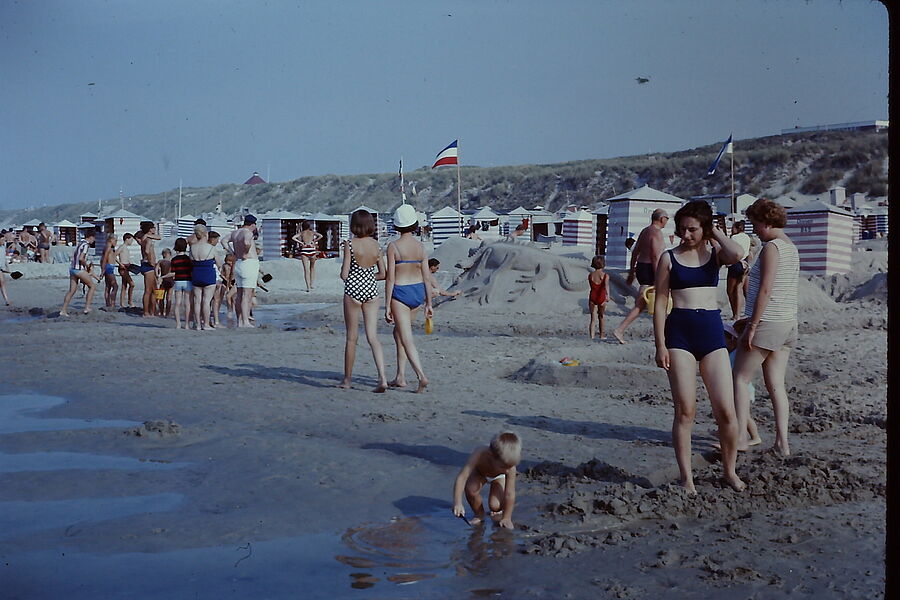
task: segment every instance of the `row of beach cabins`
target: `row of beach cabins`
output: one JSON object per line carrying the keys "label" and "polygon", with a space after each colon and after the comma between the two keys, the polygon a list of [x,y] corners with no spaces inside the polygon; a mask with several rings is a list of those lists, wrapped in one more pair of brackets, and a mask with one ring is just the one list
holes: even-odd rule
{"label": "row of beach cabins", "polygon": [[[420,223],[430,225],[433,246],[437,248],[450,237],[464,235],[471,225],[476,225],[479,238],[489,241],[504,238],[522,223],[527,226],[523,238],[548,247],[555,245],[570,246],[587,254],[605,254],[609,268],[626,269],[630,261],[629,238],[634,238],[650,221],[650,214],[659,207],[673,214],[686,200],[645,185],[607,200],[594,209],[572,206],[555,213],[536,207],[532,209],[518,208],[508,211],[495,211],[488,206],[464,214],[448,206],[429,215],[420,212]],[[801,254],[801,269],[810,274],[830,275],[850,272],[852,246],[856,240],[887,236],[887,207],[870,205],[860,193],[847,198],[842,187],[830,190],[828,200],[818,200],[798,206],[786,199],[780,199],[788,209],[787,232],[797,244]],[[319,249],[327,255],[338,255],[341,241],[349,236],[349,215],[331,215],[320,213],[298,213],[281,210],[258,215],[263,260],[291,258],[295,249],[291,239],[300,230],[301,222],[308,221],[322,236]],[[81,237],[79,232],[91,226],[97,230],[96,252],[101,254],[106,235],[138,232],[140,222],[148,219],[123,208],[106,215],[83,214],[78,224],[64,221],[51,226],[62,243],[73,244]],[[748,193],[736,197],[737,215],[730,215],[730,196],[706,196],[724,228],[735,218],[741,219],[745,209],[757,199]],[[185,215],[176,221],[158,223],[158,230],[163,238],[186,237],[192,233],[195,216]],[[362,205],[354,210],[366,210],[376,217],[378,238],[385,239],[394,234],[390,215]],[[236,227],[241,217],[231,220],[222,214],[204,217],[210,229],[225,235]],[[674,243],[674,220],[670,220],[662,233]],[[139,250],[135,244],[132,250],[135,262],[139,262]],[[19,227],[37,226],[36,221]]]}

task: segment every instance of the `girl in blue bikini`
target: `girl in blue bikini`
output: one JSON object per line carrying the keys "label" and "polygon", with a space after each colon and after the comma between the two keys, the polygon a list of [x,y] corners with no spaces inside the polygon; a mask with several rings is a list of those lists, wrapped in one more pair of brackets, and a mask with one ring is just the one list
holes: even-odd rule
{"label": "girl in blue bikini", "polygon": [[428,381],[423,370],[413,338],[411,325],[415,312],[420,306],[424,305],[426,318],[433,318],[431,287],[425,285],[429,272],[424,247],[411,233],[418,227],[418,216],[412,205],[402,204],[395,212],[393,219],[395,229],[401,237],[387,246],[386,302],[385,317],[387,322],[395,324],[393,334],[397,349],[397,375],[390,385],[396,387],[402,387],[406,385],[404,373],[405,363],[408,359],[418,379],[419,383],[416,393],[421,393],[425,391]]}
{"label": "girl in blue bikini", "polygon": [[[713,224],[711,207],[704,201],[691,201],[675,213],[676,233],[681,239],[679,246],[661,254],[655,276],[656,293],[653,317],[657,365],[667,371],[672,391],[675,411],[672,430],[673,444],[683,486],[692,494],[696,494],[691,467],[691,433],[696,412],[696,375],[698,367],[709,396],[718,430],[726,483],[739,492],[746,486],[735,473],[738,434],[737,417],[735,411],[730,360],[725,344],[723,324],[717,302],[717,291],[720,267],[738,262],[742,255],[741,247]],[[667,305],[670,292],[673,302],[672,313],[667,315]]]}

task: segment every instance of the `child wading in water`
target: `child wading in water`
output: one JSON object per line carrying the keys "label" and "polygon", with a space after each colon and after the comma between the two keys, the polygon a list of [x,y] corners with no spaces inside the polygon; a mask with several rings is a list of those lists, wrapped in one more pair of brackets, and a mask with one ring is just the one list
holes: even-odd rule
{"label": "child wading in water", "polygon": [[594,270],[588,277],[588,281],[590,286],[589,303],[590,316],[589,336],[592,341],[595,336],[595,332],[599,331],[599,336],[601,340],[605,338],[605,321],[604,317],[605,309],[609,294],[609,275],[605,273],[605,257],[598,255],[592,260],[592,267]]}
{"label": "child wading in water", "polygon": [[513,528],[512,516],[516,498],[515,489],[516,467],[521,461],[521,440],[514,432],[503,432],[494,436],[489,446],[475,448],[455,480],[453,494],[454,501],[453,512],[455,516],[465,518],[465,510],[462,500],[464,491],[467,500],[474,513],[474,518],[469,522],[475,526],[483,521],[485,513],[481,496],[481,491],[485,484],[490,483],[489,498],[489,509],[492,517],[500,517],[499,526],[506,528]]}
{"label": "child wading in water", "polygon": [[405,387],[405,365],[407,358],[418,378],[419,383],[416,393],[423,393],[429,383],[422,368],[418,353],[414,343],[411,324],[417,309],[424,304],[426,320],[433,317],[431,286],[424,285],[429,278],[429,271],[423,245],[413,238],[412,232],[418,227],[418,216],[412,205],[402,204],[395,212],[393,220],[396,231],[401,234],[401,238],[387,245],[386,306],[385,318],[387,322],[395,324],[393,334],[397,349],[397,375],[390,385],[396,387]]}
{"label": "child wading in water", "polygon": [[351,215],[350,229],[354,237],[344,242],[343,259],[340,276],[344,283],[343,309],[346,326],[346,339],[344,357],[344,377],[338,387],[346,389],[351,387],[351,377],[355,358],[358,335],[359,316],[362,312],[367,341],[371,347],[378,375],[378,385],[373,391],[381,394],[388,389],[382,347],[377,337],[378,308],[380,304],[377,281],[385,279],[385,269],[380,247],[373,236],[376,228],[372,214],[364,210],[358,210]]}

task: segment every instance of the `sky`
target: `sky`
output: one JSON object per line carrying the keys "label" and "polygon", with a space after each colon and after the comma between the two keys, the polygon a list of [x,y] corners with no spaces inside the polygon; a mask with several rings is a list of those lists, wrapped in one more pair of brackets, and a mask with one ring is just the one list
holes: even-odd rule
{"label": "sky", "polygon": [[723,142],[732,132],[736,140],[776,134],[783,128],[888,118],[888,16],[883,4],[869,0],[574,0],[368,1],[0,0],[0,209],[87,202],[195,186],[241,183],[255,172],[275,183],[310,175],[396,172],[401,156],[406,171],[430,165],[441,148],[459,138],[460,164],[483,166],[542,164],[680,150]]}

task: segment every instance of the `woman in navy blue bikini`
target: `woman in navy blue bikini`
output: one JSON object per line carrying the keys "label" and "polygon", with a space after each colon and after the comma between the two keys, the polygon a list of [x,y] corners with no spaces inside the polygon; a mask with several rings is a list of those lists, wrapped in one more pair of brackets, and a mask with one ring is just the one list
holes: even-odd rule
{"label": "woman in navy blue bikini", "polygon": [[[653,316],[657,365],[667,371],[672,391],[675,410],[672,432],[674,447],[682,484],[691,494],[696,494],[691,467],[691,433],[696,412],[696,375],[698,366],[709,396],[718,430],[726,483],[739,492],[746,486],[735,472],[738,432],[733,393],[731,369],[728,352],[725,346],[723,325],[717,302],[717,290],[720,267],[740,261],[742,248],[714,225],[710,205],[704,201],[692,201],[680,208],[675,214],[676,234],[682,239],[679,246],[662,254],[656,270],[655,280],[656,292]],[[670,292],[674,303],[670,315],[666,310]]]}
{"label": "woman in navy blue bikini", "polygon": [[412,237],[412,232],[418,227],[418,216],[412,205],[402,204],[395,212],[393,219],[395,228],[400,234],[401,238],[387,245],[387,272],[385,281],[386,307],[385,314],[386,322],[395,324],[393,334],[397,348],[397,375],[389,385],[403,388],[406,384],[404,374],[405,361],[408,359],[418,379],[419,383],[416,393],[424,392],[428,382],[422,367],[413,338],[411,325],[415,311],[424,304],[426,319],[433,316],[431,287],[424,285],[429,273],[424,246]]}

